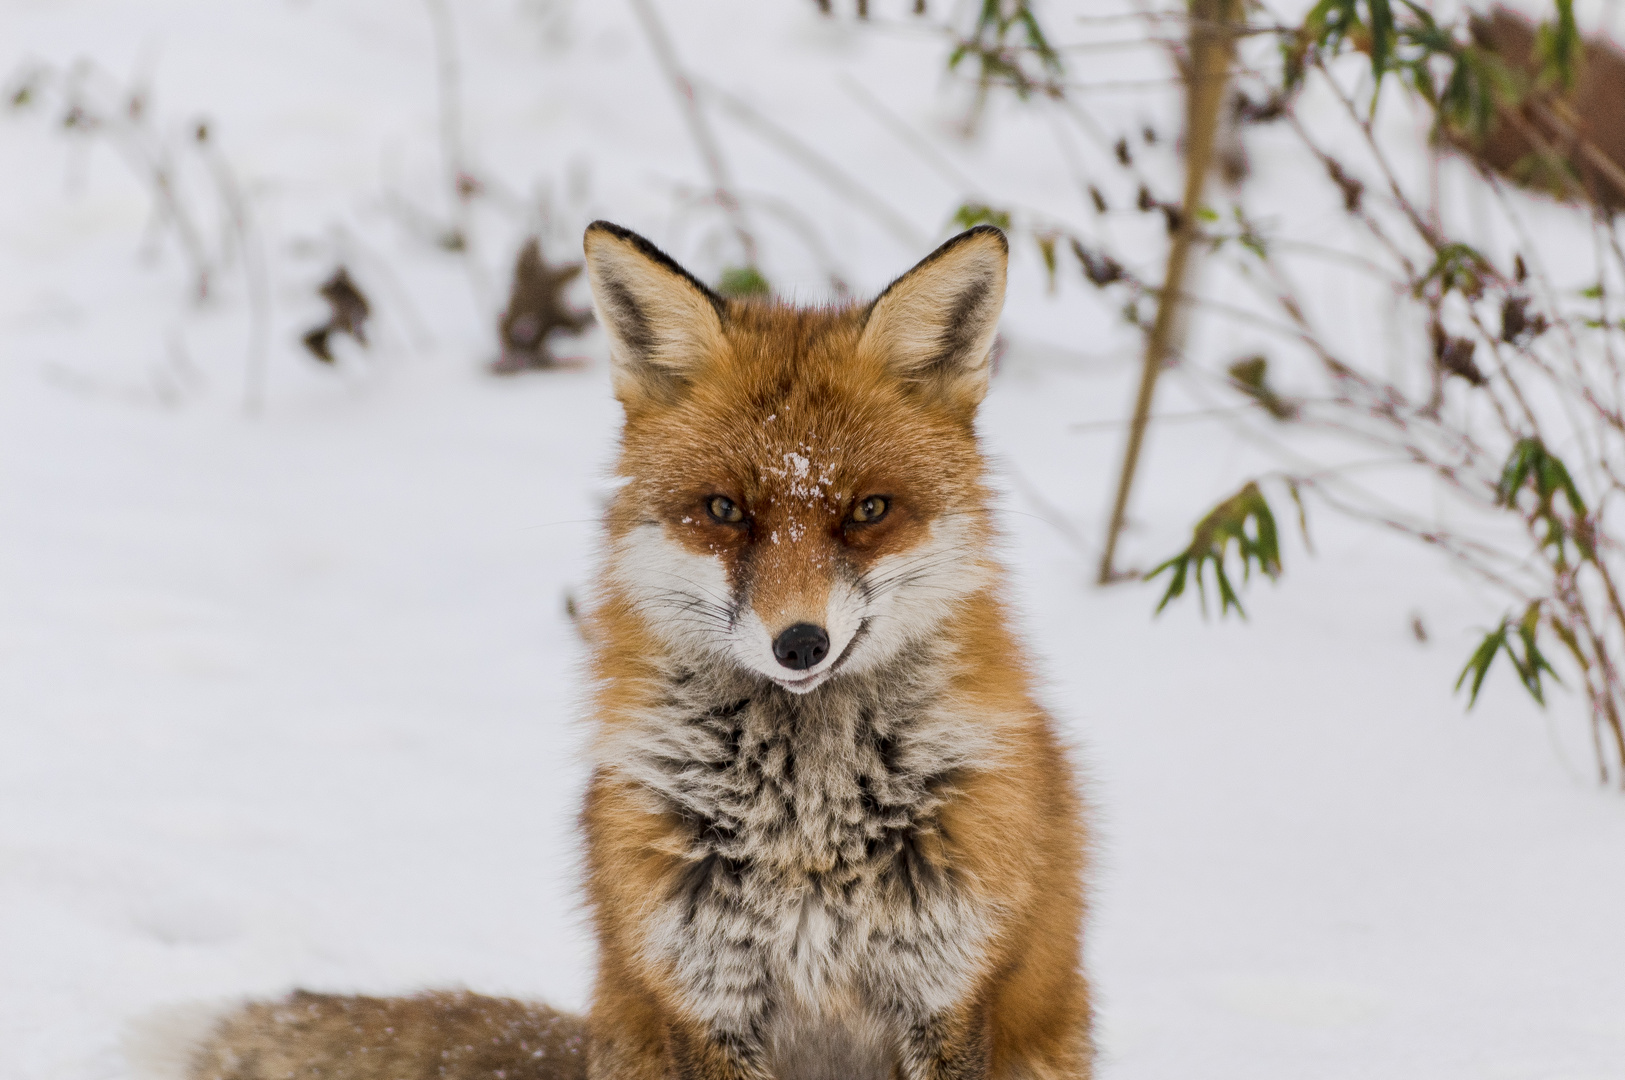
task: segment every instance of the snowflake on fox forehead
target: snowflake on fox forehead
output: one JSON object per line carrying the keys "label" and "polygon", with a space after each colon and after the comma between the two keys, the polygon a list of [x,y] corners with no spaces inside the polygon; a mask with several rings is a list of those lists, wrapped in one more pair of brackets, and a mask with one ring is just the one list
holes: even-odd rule
{"label": "snowflake on fox forehead", "polygon": [[799,451],[790,451],[782,454],[783,466],[764,466],[763,471],[769,475],[789,482],[783,490],[784,495],[810,504],[825,501],[831,496],[840,497],[833,490],[833,483],[824,464],[815,465],[814,460],[807,455],[815,452],[804,444]]}

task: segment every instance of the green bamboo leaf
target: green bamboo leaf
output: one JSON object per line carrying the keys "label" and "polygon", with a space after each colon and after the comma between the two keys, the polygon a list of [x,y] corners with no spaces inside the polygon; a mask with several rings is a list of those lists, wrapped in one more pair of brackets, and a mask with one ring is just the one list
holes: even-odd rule
{"label": "green bamboo leaf", "polygon": [[1246,613],[1230,582],[1222,560],[1215,560],[1214,565],[1216,579],[1221,601],[1221,618],[1233,606],[1240,617],[1246,619]]}
{"label": "green bamboo leaf", "polygon": [[1501,506],[1514,507],[1517,492],[1521,489],[1528,477],[1532,466],[1533,456],[1539,452],[1540,446],[1539,441],[1532,438],[1524,438],[1515,443],[1504,466],[1497,490],[1497,501]]}
{"label": "green bamboo leaf", "polygon": [[1507,624],[1504,619],[1495,630],[1489,632],[1475,650],[1458,678],[1455,689],[1459,690],[1470,674],[1473,676],[1470,691],[1468,709],[1473,708],[1482,685],[1495,658],[1502,649],[1506,648]]}
{"label": "green bamboo leaf", "polygon": [[[1370,17],[1370,53],[1373,76],[1379,84],[1389,68],[1390,59],[1394,54],[1397,45],[1393,12],[1388,0],[1367,0]],[[1372,105],[1373,112],[1376,106],[1376,99],[1374,94]]]}
{"label": "green bamboo leaf", "polygon": [[1493,272],[1487,259],[1475,249],[1465,243],[1451,242],[1440,246],[1429,269],[1413,287],[1413,296],[1420,298],[1429,284],[1438,281],[1443,292],[1455,291],[1470,299],[1475,299],[1482,295],[1484,279]]}
{"label": "green bamboo leaf", "polygon": [[1526,688],[1538,704],[1545,705],[1544,691],[1541,681],[1543,673],[1550,674],[1554,681],[1562,685],[1561,679],[1538,647],[1538,629],[1540,624],[1541,604],[1537,601],[1530,604],[1519,624],[1518,635],[1523,645],[1524,653],[1519,664],[1519,672]]}
{"label": "green bamboo leaf", "polygon": [[1278,420],[1288,421],[1296,419],[1300,411],[1298,405],[1282,396],[1268,381],[1268,360],[1262,355],[1255,355],[1232,362],[1226,369],[1233,387],[1253,400]]}
{"label": "green bamboo leaf", "polygon": [[1169,586],[1156,610],[1159,614],[1168,603],[1182,594],[1192,579],[1205,616],[1208,609],[1204,574],[1211,563],[1219,597],[1221,618],[1233,608],[1243,618],[1247,618],[1226,564],[1233,543],[1245,583],[1254,569],[1272,580],[1278,577],[1282,568],[1277,526],[1272,511],[1255,481],[1250,483],[1214,508],[1195,527],[1188,548],[1160,564],[1147,575],[1147,581],[1171,570],[1173,575]]}
{"label": "green bamboo leaf", "polygon": [[1590,663],[1585,657],[1577,637],[1570,628],[1565,625],[1555,616],[1549,616],[1547,622],[1548,626],[1574,658],[1582,671],[1589,671]]}
{"label": "green bamboo leaf", "polygon": [[[1572,541],[1582,560],[1596,561],[1593,527],[1584,498],[1562,460],[1548,451],[1537,437],[1525,437],[1514,443],[1497,486],[1496,496],[1498,505],[1526,514],[1531,526],[1541,528],[1541,546],[1556,548],[1555,558],[1561,563],[1566,559],[1564,542]],[[1526,488],[1532,489],[1536,498],[1535,506],[1529,511],[1519,511],[1518,494]],[[1558,495],[1567,503],[1570,521],[1565,521],[1557,512],[1555,504]]]}
{"label": "green bamboo leaf", "polygon": [[[974,61],[976,79],[985,86],[996,79],[1006,81],[1019,98],[1025,99],[1036,89],[1044,89],[1053,85],[1053,80],[1064,74],[1064,64],[1028,0],[983,0],[972,24],[958,39],[948,57],[947,68],[952,73],[967,61]],[[1037,70],[1030,70],[1023,60],[1027,55],[1037,59]]]}
{"label": "green bamboo leaf", "polygon": [[1538,28],[1535,49],[1540,68],[1540,80],[1543,84],[1560,86],[1564,91],[1572,91],[1578,76],[1578,70],[1583,58],[1583,48],[1574,13],[1573,0],[1555,0],[1556,22],[1543,24]]}
{"label": "green bamboo leaf", "polygon": [[1011,215],[1009,211],[993,207],[986,204],[974,202],[966,202],[957,208],[951,220],[963,229],[968,229],[980,224],[990,224],[1008,232],[1011,227]]}
{"label": "green bamboo leaf", "polygon": [[1153,614],[1159,614],[1170,602],[1184,593],[1189,562],[1188,556],[1182,554],[1169,559],[1152,570],[1147,576],[1147,580],[1157,577],[1166,570],[1173,568],[1173,573],[1169,586]]}
{"label": "green bamboo leaf", "polygon": [[[1541,623],[1541,601],[1534,601],[1515,625],[1510,616],[1504,617],[1495,629],[1487,633],[1473,653],[1458,679],[1455,687],[1458,692],[1471,674],[1472,678],[1468,707],[1473,708],[1483,683],[1497,656],[1504,652],[1512,665],[1520,682],[1536,703],[1544,707],[1546,703],[1543,678],[1548,675],[1561,686],[1562,680],[1539,647],[1538,634]],[[1585,667],[1584,658],[1572,633],[1559,627],[1557,631],[1560,639]],[[1548,625],[1558,627],[1554,620],[1548,620]],[[1516,643],[1511,635],[1516,630]]]}
{"label": "green bamboo leaf", "polygon": [[1033,236],[1039,249],[1046,273],[1049,292],[1054,292],[1056,286],[1057,270],[1057,262],[1056,247],[1058,236],[1052,232]]}
{"label": "green bamboo leaf", "polygon": [[768,296],[771,292],[770,284],[755,266],[725,268],[718,284],[718,292],[727,297],[742,298],[757,296]]}

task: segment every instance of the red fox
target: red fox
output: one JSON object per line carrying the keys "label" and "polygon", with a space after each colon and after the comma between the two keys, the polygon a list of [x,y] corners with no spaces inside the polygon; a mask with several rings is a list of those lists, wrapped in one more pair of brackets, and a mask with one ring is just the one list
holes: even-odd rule
{"label": "red fox", "polygon": [[[803,309],[771,301],[724,300],[637,234],[601,221],[586,230],[586,265],[598,316],[610,339],[614,390],[625,411],[617,493],[607,515],[599,590],[585,618],[593,655],[593,773],[582,816],[599,967],[590,1013],[582,1022],[508,1002],[436,1029],[413,1072],[403,1054],[354,1053],[358,1032],[377,1042],[397,1001],[305,997],[228,1016],[195,1059],[194,1080],[270,1080],[271,1076],[589,1078],[596,1080],[930,1080],[1086,1078],[1092,1076],[1091,1004],[1081,962],[1086,834],[1074,778],[1008,622],[974,417],[984,393],[1006,279],[1007,241],[996,228],[978,227],[951,239],[868,304]],[[507,1039],[510,1063],[457,1066],[456,1048]],[[285,1018],[313,1000],[349,1013],[343,1022],[298,1024]],[[462,996],[407,999],[427,1011]]]}

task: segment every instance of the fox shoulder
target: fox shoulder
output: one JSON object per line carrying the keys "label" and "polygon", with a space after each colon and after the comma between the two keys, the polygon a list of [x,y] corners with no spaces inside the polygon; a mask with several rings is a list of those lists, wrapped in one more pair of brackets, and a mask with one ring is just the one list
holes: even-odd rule
{"label": "fox shoulder", "polygon": [[580,1018],[534,1003],[462,992],[433,992],[407,997],[382,998],[320,994],[298,991],[278,1001],[249,1003],[222,1017],[192,1054],[185,1080],[281,1080],[288,1077],[319,1077],[334,1080],[486,1080],[586,1080],[585,1025]]}

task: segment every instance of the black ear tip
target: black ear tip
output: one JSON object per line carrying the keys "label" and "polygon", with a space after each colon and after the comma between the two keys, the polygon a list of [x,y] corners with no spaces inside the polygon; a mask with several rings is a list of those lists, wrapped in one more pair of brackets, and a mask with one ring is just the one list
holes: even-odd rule
{"label": "black ear tip", "polygon": [[990,224],[979,224],[963,233],[957,238],[961,241],[966,241],[976,238],[988,237],[996,239],[1002,249],[1007,253],[1009,248],[1008,238],[1004,230]]}
{"label": "black ear tip", "polygon": [[726,302],[712,290],[645,237],[634,231],[600,218],[588,225],[584,234],[584,247],[591,243],[595,234],[605,234],[626,245],[642,257],[684,280],[710,302],[720,316],[726,315]]}
{"label": "black ear tip", "polygon": [[1002,255],[1008,257],[1009,247],[1008,239],[1004,230],[989,224],[979,224],[951,237],[943,243],[923,261],[921,265],[931,262],[963,246],[981,244],[991,240],[996,242]]}
{"label": "black ear tip", "polygon": [[630,230],[604,219],[598,219],[589,224],[584,231],[584,237],[600,232],[605,233],[617,238],[627,240],[641,240],[642,238]]}

